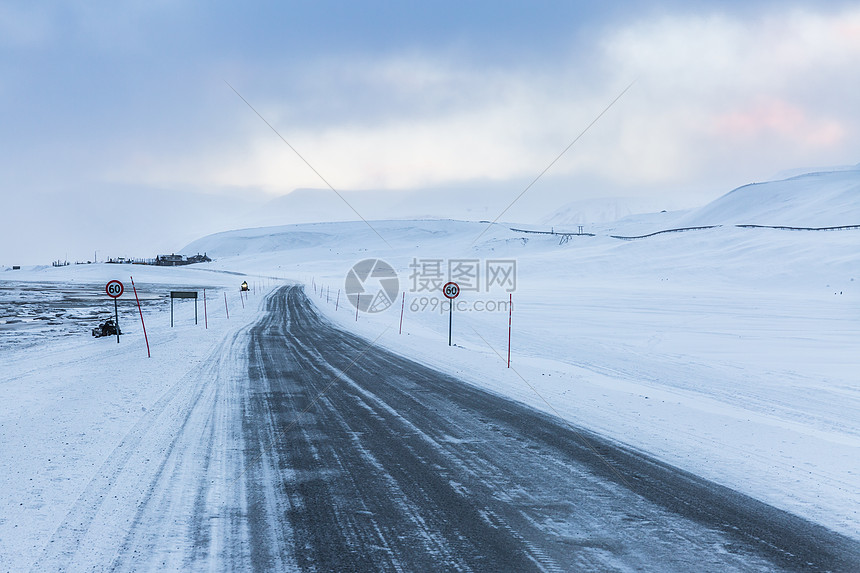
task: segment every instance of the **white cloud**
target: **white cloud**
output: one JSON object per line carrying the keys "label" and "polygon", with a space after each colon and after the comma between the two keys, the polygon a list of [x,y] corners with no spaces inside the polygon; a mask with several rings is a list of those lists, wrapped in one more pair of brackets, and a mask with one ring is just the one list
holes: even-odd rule
{"label": "white cloud", "polygon": [[[636,86],[552,169],[552,176],[585,176],[636,189],[720,186],[799,165],[850,163],[860,140],[855,99],[860,87],[860,8],[837,13],[775,12],[754,20],[720,15],[650,19],[607,31],[592,53],[574,52],[528,67],[487,69],[440,57],[413,54],[376,60],[316,61],[290,80],[303,85],[304,102],[280,101],[277,93],[244,94],[335,188],[417,188],[458,181],[528,179],[536,175],[635,77]],[[258,187],[277,193],[323,184],[237,97],[233,110],[240,142],[201,148],[200,154],[152,159],[144,165],[124,164],[111,177],[133,177],[150,183]],[[336,109],[333,120],[325,121],[326,109]]]}
{"label": "white cloud", "polygon": [[[257,102],[251,92],[236,86],[260,113],[336,188],[409,188],[476,179],[505,179],[539,172],[601,108],[594,106],[579,108],[557,100],[557,90],[545,85],[553,82],[536,75],[505,74],[446,65],[434,60],[398,58],[374,63],[340,63],[345,72],[325,66],[307,81],[318,85],[324,99],[331,98],[331,91],[340,90],[342,99],[361,98],[368,109],[355,108],[347,119],[309,121],[295,110],[307,110],[307,103],[279,102],[272,96]],[[111,180],[133,173],[136,180],[162,185],[175,181],[220,186],[253,186],[279,194],[303,186],[322,186],[320,179],[237,97],[229,113],[238,119],[237,137],[246,142],[240,146],[231,140],[218,148],[209,147],[204,153],[177,157],[140,156],[110,171]],[[546,116],[550,107],[557,108],[549,122]]]}
{"label": "white cloud", "polygon": [[[860,8],[827,15],[798,11],[774,13],[757,20],[732,19],[727,17],[669,18],[636,24],[606,39],[606,53],[621,72],[640,76],[643,89],[637,102],[643,115],[653,117],[652,125],[634,140],[645,142],[644,132],[664,134],[651,143],[673,149],[680,163],[698,166],[689,175],[705,176],[723,169],[747,170],[762,169],[766,171],[794,164],[837,163],[850,159],[860,141],[858,112],[854,103],[860,82],[856,71],[860,55]],[[667,163],[663,177],[672,178],[672,165]]]}

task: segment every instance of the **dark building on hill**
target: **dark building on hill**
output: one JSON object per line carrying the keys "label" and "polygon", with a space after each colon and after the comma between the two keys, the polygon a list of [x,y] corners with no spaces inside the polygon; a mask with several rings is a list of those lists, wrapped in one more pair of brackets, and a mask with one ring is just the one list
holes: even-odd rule
{"label": "dark building on hill", "polygon": [[155,261],[155,265],[162,266],[177,266],[187,264],[182,255],[173,254],[169,255],[158,255]]}
{"label": "dark building on hill", "polygon": [[190,264],[206,262],[211,262],[211,258],[208,257],[205,252],[202,256],[198,252],[198,254],[187,258],[187,264]]}
{"label": "dark building on hill", "polygon": [[155,265],[162,266],[179,266],[205,262],[211,262],[211,259],[205,253],[202,255],[199,254],[186,258],[182,255],[173,254],[167,255],[158,255],[155,260]]}

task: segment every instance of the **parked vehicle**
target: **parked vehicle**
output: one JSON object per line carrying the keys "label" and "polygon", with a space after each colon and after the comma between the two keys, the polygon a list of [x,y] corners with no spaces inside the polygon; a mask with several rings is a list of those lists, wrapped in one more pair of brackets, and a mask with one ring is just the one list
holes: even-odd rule
{"label": "parked vehicle", "polygon": [[113,336],[122,334],[115,322],[113,318],[109,318],[103,323],[92,329],[92,336],[96,337]]}

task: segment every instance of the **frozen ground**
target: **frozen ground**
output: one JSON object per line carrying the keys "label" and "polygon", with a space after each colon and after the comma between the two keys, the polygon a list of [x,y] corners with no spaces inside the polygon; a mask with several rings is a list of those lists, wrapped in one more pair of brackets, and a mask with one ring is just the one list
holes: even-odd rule
{"label": "frozen ground", "polygon": [[[54,532],[122,448],[137,427],[153,422],[152,410],[218,354],[223,345],[260,316],[260,293],[253,293],[243,312],[236,288],[244,277],[263,292],[289,278],[303,282],[325,313],[335,321],[387,347],[652,454],[680,467],[860,540],[860,368],[860,230],[820,232],[736,228],[735,223],[819,227],[859,223],[844,215],[860,202],[856,172],[837,175],[753,187],[785,198],[786,221],[768,209],[766,220],[740,219],[735,214],[754,210],[759,196],[736,192],[697,213],[659,213],[586,228],[596,236],[568,237],[518,233],[498,224],[476,241],[486,224],[445,221],[372,222],[387,244],[362,223],[318,224],[230,232],[201,239],[185,250],[207,252],[218,260],[191,268],[164,269],[105,265],[0,271],[0,289],[7,301],[27,289],[41,293],[0,318],[3,371],[0,375],[0,451],[6,469],[0,477],[0,501],[7,510],[0,519],[0,569],[24,570],[44,556]],[[454,347],[447,346],[448,319],[436,291],[420,291],[411,279],[416,261],[453,259],[516,260],[518,281],[513,296],[512,369],[506,368],[508,315],[503,308],[478,311],[475,304],[508,300],[506,289],[462,293],[463,308],[454,315]],[[399,272],[401,291],[406,291],[403,333],[399,335],[400,303],[379,314],[360,314],[344,299],[344,278],[355,261],[375,257],[386,260]],[[154,358],[148,359],[132,300],[124,295],[123,343],[88,336],[89,317],[113,309],[101,290],[108,279],[122,279],[130,292],[129,273],[150,302],[144,312]],[[190,302],[177,307],[177,328],[170,329],[165,293],[177,287],[207,289],[209,329],[194,325]],[[56,321],[61,311],[66,322],[80,325],[21,343],[20,313]],[[698,216],[720,227],[624,242],[610,234],[643,234],[677,226]],[[822,190],[805,219],[799,202],[817,187]],[[62,301],[73,290],[87,300],[69,310]],[[823,209],[820,195],[831,197],[833,209]],[[224,293],[228,296],[230,321],[224,311]]]}
{"label": "frozen ground", "polygon": [[[632,243],[596,238],[557,246],[557,239],[548,237],[509,242],[507,252],[498,247],[490,254],[516,257],[519,283],[513,297],[512,371],[505,368],[508,317],[505,312],[458,312],[454,318],[454,349],[447,346],[448,313],[409,310],[422,307],[429,294],[407,292],[403,334],[399,334],[400,305],[377,315],[360,314],[357,323],[351,305],[334,310],[335,289],[343,286],[338,273],[326,274],[326,264],[318,263],[306,287],[330,286],[328,305],[321,296],[317,302],[334,320],[373,339],[382,333],[381,344],[482,386],[513,397],[651,453],[678,466],[860,539],[859,489],[860,399],[857,364],[860,317],[858,309],[857,233],[798,236],[786,231],[721,229],[656,237]],[[506,297],[463,293],[467,308],[480,299],[503,301]],[[408,262],[400,259],[397,269],[407,277]]]}

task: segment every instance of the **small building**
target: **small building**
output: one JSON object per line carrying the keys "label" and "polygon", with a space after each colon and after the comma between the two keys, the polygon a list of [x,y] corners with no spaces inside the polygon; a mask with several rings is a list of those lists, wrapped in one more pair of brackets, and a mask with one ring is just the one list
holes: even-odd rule
{"label": "small building", "polygon": [[212,259],[208,257],[205,253],[203,255],[199,254],[187,258],[182,255],[173,254],[167,255],[158,255],[155,260],[154,264],[160,266],[179,266],[188,265],[196,263],[211,262]]}
{"label": "small building", "polygon": [[156,258],[155,265],[160,266],[177,266],[187,264],[182,255],[172,254],[168,255],[158,255]]}
{"label": "small building", "polygon": [[187,263],[185,264],[190,264],[206,262],[211,262],[211,258],[208,257],[205,252],[202,256],[198,253],[197,255],[191,256],[187,258]]}

